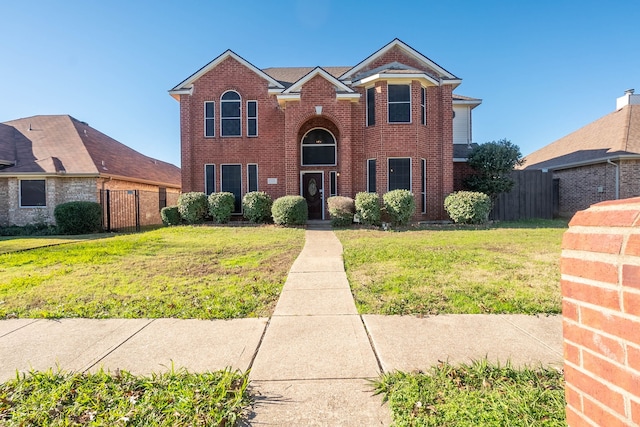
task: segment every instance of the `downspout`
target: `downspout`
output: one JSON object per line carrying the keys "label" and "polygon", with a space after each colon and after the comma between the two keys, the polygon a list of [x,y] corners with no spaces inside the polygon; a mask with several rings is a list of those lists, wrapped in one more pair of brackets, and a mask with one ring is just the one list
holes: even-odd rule
{"label": "downspout", "polygon": [[608,157],[607,162],[608,163],[612,165],[616,168],[615,181],[615,199],[618,200],[619,198],[619,164],[617,164],[613,162]]}

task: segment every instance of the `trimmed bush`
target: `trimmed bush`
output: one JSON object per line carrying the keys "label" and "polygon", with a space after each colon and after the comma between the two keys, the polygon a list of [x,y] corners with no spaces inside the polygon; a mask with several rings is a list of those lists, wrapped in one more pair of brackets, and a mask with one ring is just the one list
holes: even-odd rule
{"label": "trimmed bush", "polygon": [[162,208],[160,212],[162,221],[165,226],[170,226],[179,225],[181,221],[181,217],[177,206],[169,206]]}
{"label": "trimmed bush", "polygon": [[396,190],[384,194],[383,199],[385,209],[393,225],[407,225],[415,212],[415,203],[413,194],[407,190],[401,189]]}
{"label": "trimmed bush", "polygon": [[61,234],[67,234],[72,235],[93,233],[102,231],[102,208],[99,203],[86,201],[74,201],[55,206],[54,215],[58,229]]}
{"label": "trimmed bush", "polygon": [[255,191],[253,192],[246,193],[242,200],[242,202],[244,217],[248,220],[255,223],[263,223],[268,222],[271,218],[271,210],[273,202],[271,198],[267,193]]}
{"label": "trimmed bush", "polygon": [[379,225],[381,221],[381,215],[380,198],[377,193],[361,192],[356,194],[355,203],[355,211],[358,216],[361,223],[367,225]]}
{"label": "trimmed bush", "polygon": [[208,210],[207,196],[202,192],[191,192],[187,193],[184,193],[179,196],[177,204],[180,215],[185,222],[189,224],[201,223],[205,220]]}
{"label": "trimmed bush", "polygon": [[213,218],[215,222],[221,224],[228,223],[234,210],[235,199],[235,195],[229,192],[219,192],[210,194],[208,198],[209,213]]}
{"label": "trimmed bush", "polygon": [[301,225],[306,223],[308,216],[308,208],[306,200],[301,196],[285,196],[274,200],[272,207],[272,216],[275,224],[282,225]]}
{"label": "trimmed bush", "polygon": [[445,209],[451,218],[455,223],[468,224],[480,224],[486,222],[492,207],[490,196],[480,192],[460,191],[451,194],[446,197],[444,204]]}
{"label": "trimmed bush", "polygon": [[331,224],[334,226],[348,226],[352,224],[355,210],[355,204],[354,200],[348,197],[340,196],[332,196],[327,199],[328,208],[331,220]]}

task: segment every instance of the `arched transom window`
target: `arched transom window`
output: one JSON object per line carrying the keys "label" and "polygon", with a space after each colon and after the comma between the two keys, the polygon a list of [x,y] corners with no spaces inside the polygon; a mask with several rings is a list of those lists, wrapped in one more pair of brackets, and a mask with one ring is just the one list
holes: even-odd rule
{"label": "arched transom window", "polygon": [[221,98],[221,136],[241,136],[241,97],[236,91],[226,91]]}
{"label": "arched transom window", "polygon": [[321,128],[316,128],[307,132],[302,139],[302,166],[313,165],[318,165],[331,166],[336,165],[336,141],[334,136],[328,130]]}

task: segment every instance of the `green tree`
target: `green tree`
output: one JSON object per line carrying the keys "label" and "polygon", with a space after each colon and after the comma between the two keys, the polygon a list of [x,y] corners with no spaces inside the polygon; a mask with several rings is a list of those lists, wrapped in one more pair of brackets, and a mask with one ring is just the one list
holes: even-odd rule
{"label": "green tree", "polygon": [[508,192],[513,188],[514,182],[510,176],[515,167],[523,164],[522,155],[518,146],[505,139],[488,142],[480,145],[473,149],[468,158],[468,164],[475,170],[475,174],[470,176],[465,180],[465,184],[469,190],[479,192],[486,193],[494,202],[498,195],[504,192]]}

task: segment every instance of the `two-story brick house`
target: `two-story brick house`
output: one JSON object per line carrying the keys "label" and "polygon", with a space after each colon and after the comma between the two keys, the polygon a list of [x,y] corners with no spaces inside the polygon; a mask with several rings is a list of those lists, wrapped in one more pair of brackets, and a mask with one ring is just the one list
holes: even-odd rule
{"label": "two-story brick house", "polygon": [[454,169],[463,165],[471,142],[471,110],[480,104],[481,100],[452,94],[462,80],[399,40],[395,39],[353,67],[277,68],[259,69],[229,49],[168,92],[180,102],[182,191],[231,192],[236,195],[236,210],[239,214],[241,197],[249,191],[265,191],[274,198],[286,195],[303,195],[309,203],[309,219],[326,218],[326,198],[332,195],[355,196],[356,192],[367,191],[381,194],[394,189],[409,189],[416,197],[416,219],[439,219],[444,217],[443,203],[446,196],[454,190]]}

